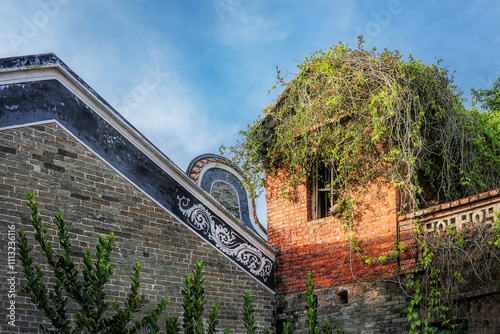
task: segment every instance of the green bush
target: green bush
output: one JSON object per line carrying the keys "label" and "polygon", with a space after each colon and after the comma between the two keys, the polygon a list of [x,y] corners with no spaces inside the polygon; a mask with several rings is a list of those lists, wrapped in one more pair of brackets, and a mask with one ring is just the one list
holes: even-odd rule
{"label": "green bush", "polygon": [[[50,321],[52,325],[52,330],[41,325],[42,330],[49,333],[136,333],[145,328],[149,328],[149,333],[158,333],[157,319],[166,307],[168,300],[168,296],[162,299],[155,309],[151,309],[141,320],[130,325],[134,315],[139,311],[144,304],[145,294],[139,295],[141,265],[137,263],[134,267],[134,273],[131,278],[130,291],[122,308],[117,301],[112,302],[106,301],[105,285],[113,273],[115,265],[109,263],[110,256],[115,237],[111,232],[109,238],[105,235],[100,237],[96,247],[95,260],[92,260],[92,253],[88,250],[83,258],[84,266],[80,280],[80,273],[74,263],[68,229],[61,213],[56,216],[54,220],[58,230],[59,243],[61,247],[60,253],[54,251],[51,243],[47,239],[47,227],[42,227],[42,221],[34,194],[28,192],[29,206],[31,210],[32,225],[35,229],[34,239],[39,243],[56,280],[52,291],[44,284],[43,279],[44,274],[40,266],[35,266],[24,230],[19,231],[18,241],[19,249],[19,256],[22,264],[26,282],[22,284],[22,288],[36,306]],[[70,316],[67,309],[68,297],[76,303],[76,309],[74,315],[75,322],[70,321]]]}
{"label": "green bush", "polygon": [[[83,258],[84,266],[81,275],[74,262],[68,228],[60,213],[54,218],[61,251],[57,252],[53,250],[52,244],[47,237],[48,228],[43,226],[35,195],[28,192],[29,206],[31,210],[32,225],[35,229],[34,238],[41,245],[41,250],[54,274],[55,280],[54,286],[49,288],[44,282],[44,273],[41,267],[34,265],[25,230],[20,230],[18,238],[19,254],[26,282],[22,282],[22,289],[35,305],[50,321],[52,328],[41,326],[43,331],[49,333],[95,333],[132,334],[147,328],[150,334],[160,333],[158,318],[166,308],[169,299],[167,295],[140,320],[133,322],[134,315],[144,306],[145,294],[139,295],[141,264],[137,263],[133,268],[134,272],[131,278],[130,291],[123,305],[117,301],[107,302],[105,286],[115,269],[115,265],[109,263],[115,237],[113,233],[99,237],[94,260],[91,252],[87,251]],[[214,303],[208,316],[208,326],[205,330],[203,320],[205,296],[202,262],[197,262],[193,269],[193,276],[184,275],[183,300],[183,314],[182,325],[177,317],[167,317],[165,324],[165,334],[177,334],[181,332],[181,326],[185,334],[218,333],[218,302]],[[317,321],[317,298],[314,294],[314,287],[312,283],[312,275],[308,274],[306,298],[307,302],[307,321],[310,333],[319,333]],[[248,292],[244,292],[243,322],[248,334],[256,333],[259,329],[255,324],[253,301]],[[72,321],[67,306],[69,302],[68,297],[76,303]],[[285,322],[283,333],[291,333],[291,324]],[[331,333],[331,326],[326,322],[322,333]],[[270,333],[269,329],[263,328],[261,333]],[[230,333],[230,328],[226,327],[224,334]],[[336,333],[343,333],[342,328]]]}

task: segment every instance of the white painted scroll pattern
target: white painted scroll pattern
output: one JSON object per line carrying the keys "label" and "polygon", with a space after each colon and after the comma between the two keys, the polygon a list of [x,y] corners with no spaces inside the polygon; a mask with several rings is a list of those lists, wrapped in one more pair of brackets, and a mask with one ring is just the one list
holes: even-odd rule
{"label": "white painted scroll pattern", "polygon": [[230,230],[222,224],[217,224],[207,208],[200,204],[189,206],[190,202],[188,198],[178,196],[179,208],[184,216],[188,218],[193,227],[207,235],[210,240],[214,241],[216,247],[229,256],[236,258],[242,264],[247,267],[250,272],[257,276],[261,276],[265,282],[271,273],[273,265],[272,261],[263,255],[261,251],[247,243],[239,242],[237,236],[234,231]]}
{"label": "white painted scroll pattern", "polygon": [[497,214],[500,210],[500,203],[495,203],[472,209],[473,210],[464,211],[450,215],[444,216],[430,221],[423,224],[423,230],[426,232],[433,232],[444,231],[448,228],[458,230],[462,230],[466,225],[471,224],[482,226],[488,230],[492,230],[496,222],[498,221]]}

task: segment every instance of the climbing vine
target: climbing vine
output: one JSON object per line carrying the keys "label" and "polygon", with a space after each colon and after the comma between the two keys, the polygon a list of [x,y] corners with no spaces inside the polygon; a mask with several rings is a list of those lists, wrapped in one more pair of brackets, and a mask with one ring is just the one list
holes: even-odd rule
{"label": "climbing vine", "polygon": [[401,268],[402,271],[408,270],[406,277],[406,292],[411,297],[410,302],[406,309],[408,319],[411,325],[410,333],[415,334],[421,330],[425,333],[436,333],[438,328],[434,325],[439,323],[441,327],[455,329],[459,326],[462,319],[466,317],[466,306],[460,299],[464,292],[473,291],[487,283],[498,281],[500,277],[500,212],[496,224],[483,226],[473,224],[469,224],[458,231],[448,227],[446,231],[429,234],[422,233],[418,224],[415,224],[415,232],[418,236],[420,255],[412,268]]}
{"label": "climbing vine", "polygon": [[[450,230],[438,235],[424,235],[414,223],[414,240],[406,245],[395,245],[394,251],[372,259],[364,254],[359,241],[354,236],[352,224],[357,202],[362,196],[364,188],[371,180],[378,179],[395,185],[400,192],[401,213],[413,213],[420,209],[480,193],[500,186],[500,112],[490,108],[481,113],[476,106],[468,109],[463,106],[458,89],[453,83],[453,76],[440,63],[427,65],[411,57],[405,59],[396,51],[364,50],[361,35],[357,48],[352,49],[342,44],[314,53],[298,65],[298,74],[289,80],[278,70],[278,84],[285,87],[275,103],[264,109],[261,117],[240,134],[244,138],[234,146],[221,148],[221,152],[242,168],[247,177],[245,187],[252,196],[257,196],[265,184],[265,177],[281,175],[285,183],[281,194],[292,200],[298,186],[309,182],[318,168],[325,165],[333,171],[330,195],[341,209],[333,213],[347,233],[355,254],[368,264],[396,260],[405,252],[414,257],[415,265],[412,269],[400,268],[402,273],[406,273],[405,292],[412,298],[407,310],[413,331],[421,327],[426,332],[433,332],[430,319],[440,313],[442,323],[453,325],[453,316],[449,311],[453,299],[451,285],[472,281],[472,276],[480,280],[498,258],[497,238],[494,233],[471,226],[460,232]],[[476,94],[478,102],[490,106],[499,101],[495,92],[479,90]],[[426,309],[423,317],[416,309]]]}
{"label": "climbing vine", "polygon": [[255,197],[265,184],[265,175],[284,174],[286,182],[285,194],[309,179],[315,168],[322,164],[333,167],[335,175],[331,185],[339,195],[339,199],[354,195],[349,191],[376,177],[382,177],[398,186],[406,197],[407,211],[480,193],[497,185],[500,162],[498,158],[499,143],[490,143],[491,138],[483,129],[477,112],[465,109],[447,69],[438,64],[426,65],[410,57],[405,61],[398,52],[363,50],[363,42],[361,38],[356,50],[341,44],[313,54],[298,65],[299,73],[288,83],[278,70],[278,80],[285,88],[275,103],[263,110],[264,116],[240,133],[244,138],[234,146],[222,148],[222,152],[242,168],[247,176],[246,186]]}

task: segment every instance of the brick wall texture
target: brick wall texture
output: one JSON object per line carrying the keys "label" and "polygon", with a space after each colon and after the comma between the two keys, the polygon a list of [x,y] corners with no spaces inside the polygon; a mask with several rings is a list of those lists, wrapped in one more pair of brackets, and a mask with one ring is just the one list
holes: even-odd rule
{"label": "brick wall texture", "polygon": [[[276,304],[277,332],[284,321],[292,321],[294,333],[307,333],[304,292],[306,288],[306,274],[312,272],[318,297],[320,324],[328,320],[334,329],[342,326],[346,333],[408,333],[409,327],[404,309],[409,302],[397,285],[379,279],[394,277],[398,263],[392,259],[384,264],[367,264],[358,257],[348,239],[349,233],[341,227],[341,221],[331,218],[313,220],[311,212],[311,193],[307,185],[300,186],[294,193],[286,193],[287,197],[279,196],[283,188],[283,175],[267,178],[268,242],[279,250],[276,257]],[[365,190],[355,206],[351,236],[360,241],[361,254],[370,257],[377,257],[394,251],[396,243],[410,243],[410,217],[398,216],[399,194],[395,188],[382,180],[374,180]],[[468,309],[465,323],[470,333],[500,333],[500,284],[491,284],[471,292],[461,300],[460,307]],[[458,201],[434,207],[415,213],[425,227],[435,220],[450,214],[462,216],[461,212],[474,209],[481,218],[500,202],[500,193],[496,190]],[[406,251],[399,260],[400,264],[408,268],[415,263]]]}
{"label": "brick wall texture", "polygon": [[229,184],[225,182],[220,181],[216,181],[212,186],[211,192],[211,196],[212,196],[234,216],[240,220],[240,211],[238,199],[238,195],[233,187]]}
{"label": "brick wall texture", "polygon": [[[257,324],[271,328],[273,324],[273,294],[166,212],[56,124],[44,124],[0,131],[0,219],[2,230],[0,242],[3,255],[7,249],[7,225],[15,224],[16,231],[23,229],[30,232],[30,240],[34,242],[26,198],[26,191],[35,191],[44,220],[50,223],[54,214],[62,211],[69,228],[74,251],[79,258],[87,250],[95,251],[95,245],[101,234],[114,232],[116,236],[111,262],[116,264],[115,272],[107,286],[109,299],[123,300],[129,290],[129,282],[133,266],[137,261],[143,264],[141,278],[141,292],[145,294],[147,303],[145,309],[152,308],[166,293],[171,299],[160,323],[163,328],[165,316],[182,316],[182,290],[183,275],[190,274],[196,261],[203,261],[206,297],[206,313],[215,300],[220,302],[219,314],[220,328],[231,327],[234,333],[245,333],[242,321],[242,291],[249,291],[253,297]],[[2,296],[0,303],[0,333],[38,333],[40,324],[46,321],[42,315],[21,291],[20,282],[24,280],[18,259],[16,270],[16,327],[12,328],[6,324],[6,313],[9,299],[4,298],[8,289],[6,269],[0,272],[0,288]],[[49,231],[53,241],[55,232],[51,223]],[[7,260],[4,256],[2,268],[6,268]],[[34,253],[40,248],[34,246]]]}
{"label": "brick wall texture", "polygon": [[[403,310],[407,305],[407,301],[404,296],[390,291],[394,286],[378,283],[380,284],[362,284],[334,287],[315,290],[318,300],[318,319],[319,327],[323,328],[325,320],[329,322],[334,333],[342,327],[345,333],[388,333],[407,333],[409,329],[409,324]],[[287,321],[292,323],[292,332],[303,334],[308,333],[306,321],[306,304],[303,292],[283,295],[278,295],[276,300],[277,310],[277,327],[281,328],[283,323]],[[343,303],[338,296],[340,291],[349,292],[349,303]]]}
{"label": "brick wall texture", "polygon": [[[276,287],[279,295],[275,296],[166,212],[56,124],[52,123],[0,131],[0,219],[2,230],[0,242],[2,254],[6,254],[8,225],[14,224],[17,231],[24,229],[33,234],[26,202],[26,192],[35,190],[44,221],[50,223],[54,214],[63,211],[76,255],[80,257],[87,250],[93,251],[98,238],[105,233],[113,232],[117,235],[112,260],[117,266],[109,286],[109,299],[123,300],[126,296],[133,263],[143,263],[141,292],[145,293],[148,303],[144,309],[152,307],[167,293],[171,299],[160,324],[166,316],[182,316],[182,275],[190,274],[195,261],[204,261],[206,309],[215,301],[220,301],[220,328],[231,326],[234,334],[246,332],[242,325],[242,291],[250,291],[253,297],[257,324],[279,331],[284,320],[293,322],[293,333],[306,333],[304,292],[307,272],[313,272],[319,304],[319,321],[330,321],[334,329],[342,326],[346,333],[407,333],[408,324],[403,311],[408,302],[398,289],[388,283],[372,284],[373,280],[387,276],[397,264],[393,261],[384,266],[367,265],[356,257],[339,222],[330,218],[311,220],[310,195],[306,186],[297,190],[292,201],[279,197],[282,186],[280,177],[268,179],[267,195],[269,243],[278,249]],[[362,200],[358,203],[353,235],[361,241],[362,254],[369,256],[377,256],[392,250],[398,234],[398,223],[405,227],[406,217],[397,217],[398,192],[380,180],[375,180],[365,191]],[[0,304],[0,333],[37,333],[45,318],[21,292],[20,285],[23,277],[18,260],[16,270],[16,328],[8,326],[6,316],[8,303],[7,260],[4,255],[0,280],[1,297]],[[468,321],[469,333],[499,333],[500,303],[498,287],[469,293],[462,306],[471,312]],[[500,201],[500,196],[497,191],[429,209],[421,214],[423,223],[445,215]],[[51,239],[55,240],[54,225],[50,225]],[[341,299],[345,292],[348,301]]]}
{"label": "brick wall texture", "polygon": [[[395,266],[395,260],[385,265],[367,265],[357,257],[348,240],[349,233],[341,227],[341,222],[330,217],[316,220],[312,220],[309,189],[303,184],[293,195],[293,200],[280,196],[282,185],[281,177],[268,178],[266,193],[267,198],[268,242],[278,249],[276,287],[278,293],[292,293],[305,290],[306,274],[312,271],[317,288],[324,288],[377,278],[382,276]],[[364,191],[362,200],[357,203],[351,235],[361,241],[360,247],[363,255],[374,257],[394,250],[394,244],[397,239],[397,214],[398,194],[395,188],[387,185],[382,181],[375,181]]]}

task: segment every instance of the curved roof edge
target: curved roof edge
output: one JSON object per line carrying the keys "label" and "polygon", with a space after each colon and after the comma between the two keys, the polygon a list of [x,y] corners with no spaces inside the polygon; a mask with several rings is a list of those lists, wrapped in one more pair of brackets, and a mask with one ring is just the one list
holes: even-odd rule
{"label": "curved roof edge", "polygon": [[[249,197],[247,192],[243,187],[241,183],[245,178],[244,174],[238,166],[228,159],[220,155],[206,153],[198,156],[191,160],[186,170],[186,174],[203,189],[208,193],[211,194],[211,186],[215,180],[224,181],[230,184],[237,192],[239,196],[245,198],[245,204],[240,197],[240,209],[248,215],[241,214],[240,219],[251,229],[263,238],[267,240],[267,229],[259,222],[255,208],[256,208],[255,200]],[[237,184],[229,179],[229,175],[213,178],[208,183],[201,179],[209,169],[224,169],[226,173],[230,173],[233,175],[239,180]]]}

